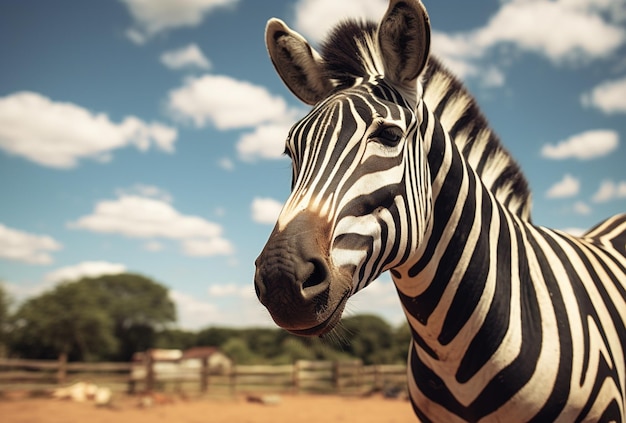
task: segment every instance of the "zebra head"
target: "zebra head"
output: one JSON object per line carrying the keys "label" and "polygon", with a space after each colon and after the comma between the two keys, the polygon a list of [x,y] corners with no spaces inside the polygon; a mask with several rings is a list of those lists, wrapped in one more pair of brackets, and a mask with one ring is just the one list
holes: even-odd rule
{"label": "zebra head", "polygon": [[269,20],[266,30],[266,42],[272,62],[284,82],[296,96],[306,103],[314,106],[310,113],[292,127],[286,142],[286,154],[292,159],[292,191],[264,248],[256,262],[255,286],[257,295],[277,324],[295,334],[313,336],[321,335],[331,330],[338,322],[349,297],[387,270],[401,265],[418,246],[430,217],[431,202],[428,170],[419,129],[422,91],[419,77],[428,59],[430,33],[429,20],[423,5],[417,0],[391,0],[388,10],[378,25],[346,23],[337,28],[320,55],[304,38],[277,19]]}

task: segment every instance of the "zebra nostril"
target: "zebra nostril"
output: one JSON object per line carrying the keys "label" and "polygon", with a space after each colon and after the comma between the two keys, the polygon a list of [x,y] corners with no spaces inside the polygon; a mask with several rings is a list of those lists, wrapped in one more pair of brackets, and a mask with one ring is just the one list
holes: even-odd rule
{"label": "zebra nostril", "polygon": [[313,267],[311,272],[302,283],[301,287],[302,289],[302,295],[306,298],[311,298],[321,293],[327,289],[329,284],[328,279],[328,270],[326,264],[321,260],[317,259],[313,259],[308,262]]}

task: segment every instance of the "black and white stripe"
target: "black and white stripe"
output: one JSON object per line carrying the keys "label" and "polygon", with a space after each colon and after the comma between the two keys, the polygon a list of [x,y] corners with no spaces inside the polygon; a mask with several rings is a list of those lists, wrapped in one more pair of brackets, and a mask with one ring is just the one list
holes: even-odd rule
{"label": "black and white stripe", "polygon": [[624,255],[626,215],[618,216],[602,225],[611,230],[598,230],[580,238],[534,226],[504,206],[484,184],[431,114],[432,121],[423,120],[421,133],[443,134],[432,139],[428,165],[439,172],[432,174],[434,209],[432,226],[423,251],[411,264],[392,271],[414,338],[410,356],[410,390],[417,414],[425,421],[478,421],[482,419],[489,421],[624,421],[624,353],[626,310],[626,262]]}
{"label": "black and white stripe", "polygon": [[[422,58],[428,54],[428,19],[419,1],[392,0],[380,26],[350,22],[338,26],[318,54],[298,35],[277,20],[268,25],[268,49],[278,72],[295,94],[316,107],[290,131],[286,149],[293,162],[293,189],[275,229],[257,263],[257,293],[277,321],[295,333],[319,335],[332,328],[348,294],[362,289],[386,270],[390,270],[413,335],[409,356],[409,391],[416,414],[423,422],[500,421],[624,422],[626,402],[626,214],[610,218],[579,238],[532,224],[530,216],[531,196],[521,170],[489,127],[471,95],[435,58],[411,61],[402,49],[407,45]],[[311,223],[315,259],[305,259],[303,267],[282,265],[291,260],[304,260],[289,250],[297,250],[294,240],[304,221]],[[314,309],[318,318],[293,309],[283,312],[294,300],[284,292],[294,292],[291,283],[297,283],[301,308]],[[420,81],[401,79],[421,69]],[[268,258],[277,256],[281,264],[270,264]],[[389,31],[389,25],[400,25],[399,31]],[[394,45],[394,32],[403,38]],[[287,315],[300,323],[286,323]]]}

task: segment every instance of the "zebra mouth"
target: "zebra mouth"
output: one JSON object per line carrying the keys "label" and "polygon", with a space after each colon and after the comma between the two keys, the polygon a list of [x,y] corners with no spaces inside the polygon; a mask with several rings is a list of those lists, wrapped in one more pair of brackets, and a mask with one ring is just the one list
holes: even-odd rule
{"label": "zebra mouth", "polygon": [[299,336],[305,336],[310,337],[317,336],[321,336],[333,330],[334,328],[340,320],[347,301],[350,296],[350,290],[347,290],[337,304],[335,308],[323,322],[313,327],[306,329],[287,329],[289,332]]}

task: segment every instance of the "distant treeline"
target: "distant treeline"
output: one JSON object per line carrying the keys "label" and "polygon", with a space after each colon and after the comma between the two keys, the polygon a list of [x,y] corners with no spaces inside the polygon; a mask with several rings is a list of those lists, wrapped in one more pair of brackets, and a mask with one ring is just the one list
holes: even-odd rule
{"label": "distant treeline", "polygon": [[377,315],[357,315],[344,318],[337,331],[322,338],[305,338],[292,335],[281,329],[261,328],[238,329],[217,327],[211,327],[195,332],[176,330],[169,330],[161,332],[157,339],[156,347],[185,349],[195,346],[217,346],[239,364],[290,364],[298,360],[326,360],[333,361],[359,358],[366,364],[405,364],[411,335],[407,324],[395,329]]}
{"label": "distant treeline", "polygon": [[358,358],[366,364],[404,364],[411,336],[407,324],[395,329],[377,315],[360,315],[344,318],[338,329],[322,338],[300,338],[277,328],[256,328],[240,329],[221,327],[211,327],[197,331],[171,329],[176,323],[176,310],[166,287],[144,276],[133,274],[119,274],[62,283],[14,308],[5,288],[0,283],[0,356],[35,359],[58,359],[64,361],[130,361],[134,353],[153,348],[187,349],[196,346],[217,346],[239,364],[288,364],[300,360],[344,360]]}

